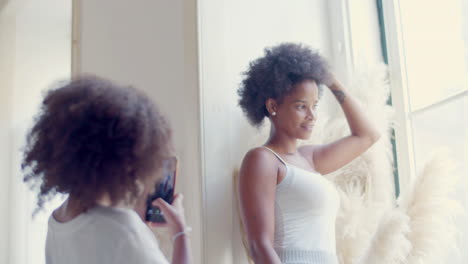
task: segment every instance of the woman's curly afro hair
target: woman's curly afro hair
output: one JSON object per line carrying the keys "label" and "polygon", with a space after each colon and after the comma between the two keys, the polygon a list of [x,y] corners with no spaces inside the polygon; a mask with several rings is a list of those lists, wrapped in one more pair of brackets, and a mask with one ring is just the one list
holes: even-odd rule
{"label": "woman's curly afro hair", "polygon": [[314,80],[318,85],[328,83],[330,77],[328,64],[322,56],[316,51],[312,50],[306,46],[300,44],[288,43],[284,43],[277,46],[265,49],[264,56],[257,59],[250,63],[248,70],[243,73],[244,78],[238,91],[240,97],[239,104],[249,120],[251,124],[258,127],[269,114],[265,105],[266,100],[270,98],[280,100],[292,91],[295,85],[305,80]]}
{"label": "woman's curly afro hair", "polygon": [[170,144],[171,132],[168,124],[145,94],[131,87],[124,87],[94,76],[85,76],[72,81],[57,89],[49,90],[42,103],[41,109],[28,135],[22,165],[24,173],[24,181],[32,187],[39,187],[39,191],[36,211],[42,209],[43,203],[54,197],[57,193],[68,194],[78,200],[84,208],[92,207],[97,199],[105,192],[109,194],[113,204],[123,200],[136,198],[140,189],[136,180],[146,180],[160,165],[159,160],[170,152],[172,147]]}

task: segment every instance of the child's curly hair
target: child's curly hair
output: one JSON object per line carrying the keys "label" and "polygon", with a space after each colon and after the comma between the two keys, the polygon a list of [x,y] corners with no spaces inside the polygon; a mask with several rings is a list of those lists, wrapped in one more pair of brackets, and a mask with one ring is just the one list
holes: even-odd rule
{"label": "child's curly hair", "polygon": [[140,189],[137,185],[136,179],[147,179],[160,165],[158,161],[170,152],[172,147],[170,143],[171,133],[168,123],[145,94],[131,87],[124,87],[94,76],[86,76],[74,80],[59,88],[48,91],[42,103],[41,111],[28,135],[22,165],[24,180],[33,187],[40,187],[36,211],[42,209],[44,203],[54,197],[57,193],[68,194],[78,200],[85,209],[91,207],[104,192],[108,193],[113,204],[125,199],[135,199]]}
{"label": "child's curly hair", "polygon": [[317,52],[301,44],[288,43],[284,43],[271,48],[266,48],[264,56],[257,59],[250,63],[248,70],[243,73],[244,78],[238,91],[240,97],[239,104],[249,120],[251,124],[258,127],[269,114],[265,105],[266,100],[270,98],[280,100],[293,90],[294,85],[306,80],[314,80],[318,85],[323,84],[327,84],[330,80],[329,66],[323,57]]}

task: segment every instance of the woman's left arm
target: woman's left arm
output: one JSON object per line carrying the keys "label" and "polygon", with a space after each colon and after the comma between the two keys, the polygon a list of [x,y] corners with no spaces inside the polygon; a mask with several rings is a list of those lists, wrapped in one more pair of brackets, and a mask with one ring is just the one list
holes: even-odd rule
{"label": "woman's left arm", "polygon": [[312,160],[316,170],[322,174],[327,174],[340,168],[350,162],[364,152],[380,138],[380,134],[377,130],[371,123],[354,98],[346,91],[341,83],[333,76],[332,83],[329,87],[343,110],[352,135],[347,136],[329,144],[316,146],[303,146],[300,150],[304,155]]}

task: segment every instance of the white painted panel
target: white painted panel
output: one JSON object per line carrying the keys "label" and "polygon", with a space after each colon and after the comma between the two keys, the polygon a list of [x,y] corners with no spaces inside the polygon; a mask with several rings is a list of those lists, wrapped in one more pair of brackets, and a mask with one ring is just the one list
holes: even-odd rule
{"label": "white painted panel", "polygon": [[77,55],[74,62],[76,73],[93,73],[113,80],[123,84],[130,84],[147,92],[168,118],[172,126],[176,150],[180,160],[180,165],[177,191],[184,194],[185,211],[188,223],[193,226],[192,241],[195,263],[202,263],[200,254],[202,245],[201,220],[201,185],[199,145],[200,133],[197,68],[196,23],[196,1],[154,1],[138,0],[134,1],[116,0],[82,0],[77,6],[78,15],[76,28],[78,39],[76,45]]}

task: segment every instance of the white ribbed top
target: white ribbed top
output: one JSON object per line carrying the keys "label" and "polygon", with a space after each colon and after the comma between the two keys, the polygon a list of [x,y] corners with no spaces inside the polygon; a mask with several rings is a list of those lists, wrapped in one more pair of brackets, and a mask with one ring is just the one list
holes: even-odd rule
{"label": "white ribbed top", "polygon": [[150,229],[133,210],[124,208],[108,207],[104,207],[98,205],[79,215],[70,221],[63,223],[57,221],[52,214],[48,222],[48,228],[46,242],[46,264],[123,264],[135,263],[169,264],[158,246],[158,242]]}
{"label": "white ribbed top", "polygon": [[276,153],[272,150],[266,147],[286,166],[286,176],[277,186],[275,202],[275,229],[274,246],[283,264],[337,264],[335,232],[335,226],[336,216],[339,206],[339,195],[334,184],[318,173],[311,172],[287,163]]}

